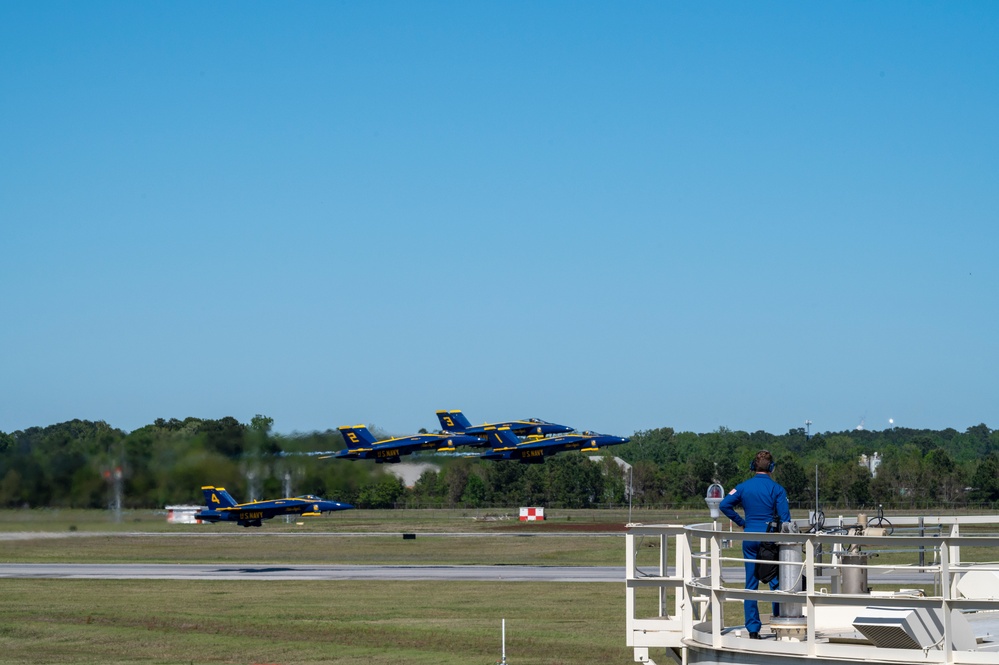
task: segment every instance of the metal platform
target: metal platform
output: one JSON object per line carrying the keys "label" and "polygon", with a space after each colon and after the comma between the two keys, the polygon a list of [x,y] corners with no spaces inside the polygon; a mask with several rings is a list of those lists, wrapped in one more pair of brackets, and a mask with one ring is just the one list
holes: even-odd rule
{"label": "metal platform", "polygon": [[[780,534],[781,544],[801,554],[792,570],[801,578],[800,591],[750,591],[743,588],[741,541],[760,535],[720,530],[717,523],[694,525],[629,525],[627,536],[626,600],[628,645],[634,649],[635,662],[655,664],[658,658],[682,664],[788,665],[816,658],[833,665],[864,662],[883,663],[999,664],[999,536],[970,534],[999,528],[999,516],[953,517],[893,518],[895,534],[872,536],[844,525],[829,532]],[[751,640],[742,622],[742,600],[760,600],[761,611],[774,602],[797,609],[796,616],[766,619],[760,640]]]}

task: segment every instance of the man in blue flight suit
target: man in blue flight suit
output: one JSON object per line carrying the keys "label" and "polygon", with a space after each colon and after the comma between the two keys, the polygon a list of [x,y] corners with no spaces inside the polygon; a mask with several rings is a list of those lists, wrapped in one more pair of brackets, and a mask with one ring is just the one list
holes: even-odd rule
{"label": "man in blue flight suit", "polygon": [[[745,532],[762,533],[767,532],[767,525],[776,515],[781,522],[789,522],[791,518],[785,489],[771,478],[775,465],[770,451],[760,450],[749,467],[755,473],[753,477],[735,487],[721,502],[720,510]],[[746,590],[757,590],[759,581],[756,575],[755,564],[759,542],[743,540],[743,558],[745,558]],[[760,639],[759,632],[762,626],[757,600],[744,600],[745,626],[751,639]],[[771,589],[777,589],[780,580],[775,577],[770,583]],[[741,505],[745,514],[745,520],[736,512],[735,508]],[[773,603],[773,615],[779,614],[778,603]]]}

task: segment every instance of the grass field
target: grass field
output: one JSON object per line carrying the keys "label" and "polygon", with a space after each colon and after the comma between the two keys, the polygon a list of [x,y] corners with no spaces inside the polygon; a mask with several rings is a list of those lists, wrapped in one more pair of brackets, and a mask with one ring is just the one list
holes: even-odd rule
{"label": "grass field", "polygon": [[458,537],[420,535],[411,541],[398,536],[304,535],[292,538],[262,533],[245,535],[222,535],[213,538],[179,535],[99,535],[0,540],[0,562],[37,563],[179,563],[333,564],[479,564],[584,565],[589,566],[624,565],[624,537],[569,536],[497,537],[476,536]]}
{"label": "grass field", "polygon": [[631,662],[631,651],[625,647],[623,585],[602,583],[576,584],[385,582],[215,582],[51,580],[2,580],[4,602],[0,605],[0,663],[273,663],[458,664],[498,662],[501,652],[501,619],[506,619],[508,663],[519,665]]}
{"label": "grass field", "polygon": [[[544,522],[520,523],[515,510],[364,510],[354,509],[311,518],[301,518],[297,522],[285,522],[283,516],[268,520],[261,529],[243,529],[231,524],[221,524],[216,527],[245,532],[417,532],[504,532],[525,529],[531,532],[573,530],[622,530],[629,519],[629,510],[548,510]],[[127,532],[203,532],[208,525],[167,524],[165,510],[124,510],[118,522],[109,511],[66,509],[25,509],[21,510],[0,510],[0,532],[20,531]],[[686,511],[634,510],[630,521],[650,523],[705,520],[707,511]]]}
{"label": "grass field", "polygon": [[[0,511],[0,562],[45,563],[174,563],[237,562],[255,563],[462,564],[624,565],[624,524],[617,515],[583,514],[567,515],[544,522],[523,523],[516,520],[496,520],[447,511],[347,511],[360,514],[350,519],[340,519],[343,513],[303,520],[301,526],[278,518],[268,521],[263,528],[243,528],[232,524],[168,525],[163,514],[148,512],[127,513],[121,523],[110,522],[102,511]],[[419,536],[414,539],[402,539],[403,532]]]}
{"label": "grass field", "polygon": [[[265,663],[269,664],[352,663],[496,663],[501,656],[501,620],[506,619],[508,661],[511,665],[632,662],[631,652],[625,645],[623,584],[592,583],[326,582],[0,579],[0,663]],[[74,562],[83,563],[176,562],[455,564],[624,565],[624,514],[563,514],[548,522],[525,524],[493,515],[442,511],[351,511],[295,524],[276,519],[257,530],[227,525],[168,525],[162,512],[126,512],[119,523],[99,511],[0,511],[0,562]],[[418,533],[417,539],[402,539],[401,533]]]}
{"label": "grass field", "polygon": [[[596,583],[329,581],[324,582],[0,579],[0,663],[99,663],[124,664],[188,663],[281,664],[496,663],[500,658],[500,624],[507,621],[507,653],[509,665],[610,664],[632,662],[632,651],[625,646],[624,584]],[[350,511],[296,523],[273,519],[260,529],[245,529],[232,525],[169,525],[162,511],[129,511],[115,522],[103,511],[19,510],[0,512],[0,562],[134,563],[266,563],[624,565],[624,511],[561,511],[543,523],[523,523],[492,511]],[[686,523],[705,520],[704,513],[635,512],[635,523]],[[741,604],[725,604],[726,623],[741,623]],[[659,558],[652,539],[638,553],[651,566]],[[402,533],[418,534],[415,539],[402,539]],[[725,554],[739,556],[734,547]]]}

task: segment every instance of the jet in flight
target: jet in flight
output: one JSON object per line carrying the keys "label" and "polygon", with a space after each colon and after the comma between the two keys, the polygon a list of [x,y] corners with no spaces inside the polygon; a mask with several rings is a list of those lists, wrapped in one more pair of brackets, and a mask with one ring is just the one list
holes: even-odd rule
{"label": "jet in flight", "polygon": [[502,428],[508,428],[514,435],[522,437],[541,437],[549,435],[573,432],[574,428],[549,422],[535,418],[497,423],[489,423],[477,426],[473,426],[460,410],[440,410],[436,412],[443,431],[483,437],[490,431]]}
{"label": "jet in flight", "polygon": [[401,456],[424,450],[430,450],[444,452],[454,452],[457,446],[483,446],[483,441],[479,438],[458,433],[421,434],[377,440],[364,425],[338,427],[347,447],[328,457],[353,460],[364,459],[373,459],[378,463],[399,463]]}
{"label": "jet in flight", "polygon": [[350,504],[320,499],[312,494],[299,497],[260,501],[238,504],[224,488],[211,486],[202,487],[206,503],[206,509],[195,514],[195,519],[213,523],[221,521],[235,521],[238,525],[246,527],[262,527],[262,520],[282,515],[318,516],[322,513],[350,509],[354,507]]}
{"label": "jet in flight", "polygon": [[627,443],[628,438],[600,434],[592,432],[584,432],[559,435],[547,438],[519,440],[508,427],[488,431],[488,443],[490,449],[480,454],[480,458],[491,460],[515,460],[521,463],[543,463],[545,458],[564,451],[577,450],[584,452],[597,452],[600,448]]}

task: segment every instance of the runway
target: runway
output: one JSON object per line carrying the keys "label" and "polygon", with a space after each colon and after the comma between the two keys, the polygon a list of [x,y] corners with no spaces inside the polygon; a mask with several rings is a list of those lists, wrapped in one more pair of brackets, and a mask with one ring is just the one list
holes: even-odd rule
{"label": "runway", "polygon": [[[252,580],[270,580],[328,581],[343,580],[421,581],[431,580],[454,581],[560,582],[565,583],[596,582],[624,582],[625,567],[606,566],[460,565],[358,565],[344,564],[322,565],[295,564],[283,565],[223,564],[74,564],[70,563],[38,564],[0,563],[0,578],[77,579]],[[934,583],[932,573],[911,569],[874,571],[868,580],[873,584],[908,585],[925,585]],[[723,577],[728,584],[739,585],[744,583],[744,570],[740,567],[724,568]],[[828,583],[828,578],[818,577],[819,584]],[[651,577],[655,570],[644,571]]]}
{"label": "runway", "polygon": [[624,567],[523,566],[519,565],[287,565],[213,564],[20,564],[0,564],[0,578],[87,579],[162,579],[185,580],[295,580],[303,581],[342,580],[422,581],[426,580],[459,581],[558,582],[567,583],[590,582],[624,582]]}

